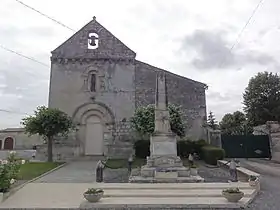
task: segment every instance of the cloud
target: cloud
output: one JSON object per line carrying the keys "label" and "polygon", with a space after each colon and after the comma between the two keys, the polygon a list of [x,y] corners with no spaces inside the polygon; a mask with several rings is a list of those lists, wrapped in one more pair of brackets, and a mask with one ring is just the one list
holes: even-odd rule
{"label": "cloud", "polygon": [[227,41],[226,37],[227,33],[224,31],[214,31],[200,30],[196,30],[191,34],[186,36],[184,39],[180,50],[186,55],[189,51],[195,51],[196,54],[194,58],[190,61],[193,66],[198,69],[202,70],[217,69],[215,68],[224,69],[230,67],[242,66],[250,64],[268,65],[275,62],[274,58],[267,54],[253,50],[249,50],[239,45],[238,50],[230,50],[232,44]]}

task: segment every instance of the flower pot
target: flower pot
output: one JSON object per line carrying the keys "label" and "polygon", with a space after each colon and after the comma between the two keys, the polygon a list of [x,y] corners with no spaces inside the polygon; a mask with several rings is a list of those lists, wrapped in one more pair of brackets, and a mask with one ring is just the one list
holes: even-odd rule
{"label": "flower pot", "polygon": [[198,171],[197,168],[190,168],[190,175],[193,176],[197,176],[198,175]]}
{"label": "flower pot", "polygon": [[244,195],[244,193],[242,192],[238,192],[232,193],[224,192],[222,193],[225,198],[230,202],[237,203]]}
{"label": "flower pot", "polygon": [[104,193],[102,192],[93,194],[88,194],[84,193],[84,195],[83,193],[84,197],[87,201],[92,203],[97,202],[102,198]]}

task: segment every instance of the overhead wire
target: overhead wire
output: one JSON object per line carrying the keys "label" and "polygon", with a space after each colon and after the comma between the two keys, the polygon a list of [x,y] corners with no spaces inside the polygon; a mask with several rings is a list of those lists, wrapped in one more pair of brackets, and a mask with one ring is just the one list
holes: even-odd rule
{"label": "overhead wire", "polygon": [[4,50],[15,54],[24,58],[32,61],[42,65],[49,68],[50,66],[47,64],[36,59],[23,54],[16,51],[10,49],[0,44],[0,48]]}
{"label": "overhead wire", "polygon": [[[229,50],[229,54],[231,54],[233,49],[234,49],[237,44],[238,46],[241,37],[243,33],[251,21],[253,17],[256,13],[260,6],[264,1],[265,0],[259,0],[259,1],[254,9],[251,14],[249,18],[246,22],[245,24],[239,33],[233,44]],[[221,68],[224,64],[226,60],[226,56],[224,56],[224,58],[218,67],[219,68]]]}
{"label": "overhead wire", "polygon": [[27,113],[23,112],[13,111],[5,109],[0,109],[0,112],[4,112],[14,114],[26,115],[30,115]]}
{"label": "overhead wire", "polygon": [[75,30],[61,22],[62,21],[59,21],[54,18],[53,18],[38,10],[33,7],[30,6],[23,2],[19,0],[15,0],[15,1],[24,6],[32,10],[45,17],[62,26],[74,32],[77,30]]}

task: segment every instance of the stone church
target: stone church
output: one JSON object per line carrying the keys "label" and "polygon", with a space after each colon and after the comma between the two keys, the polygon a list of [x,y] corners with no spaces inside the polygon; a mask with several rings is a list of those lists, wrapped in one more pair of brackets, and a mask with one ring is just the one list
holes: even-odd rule
{"label": "stone church", "polygon": [[63,143],[55,145],[54,152],[65,158],[69,156],[100,155],[123,157],[129,155],[132,150],[133,141],[137,140],[133,134],[130,124],[130,119],[133,115],[136,108],[145,105],[154,104],[155,98],[156,72],[161,71],[166,72],[168,101],[177,105],[181,105],[184,113],[183,117],[186,123],[186,134],[193,139],[204,138],[204,132],[203,125],[206,119],[206,100],[205,95],[206,85],[188,78],[183,77],[140,61],[136,59],[136,53],[130,49],[110,32],[93,18],[89,23],[58,47],[52,51],[51,62],[51,70],[49,96],[49,108],[58,108],[71,116],[77,125],[77,131]]}

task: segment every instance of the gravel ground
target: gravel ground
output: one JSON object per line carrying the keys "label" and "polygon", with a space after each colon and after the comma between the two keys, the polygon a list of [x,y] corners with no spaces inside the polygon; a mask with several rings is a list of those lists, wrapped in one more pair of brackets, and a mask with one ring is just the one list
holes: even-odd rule
{"label": "gravel ground", "polygon": [[202,162],[198,162],[199,166],[198,172],[200,176],[204,178],[205,180],[205,182],[229,182],[227,181],[231,179],[230,178],[229,171],[227,171],[221,168],[217,167],[213,167],[211,166],[207,167],[207,165]]}
{"label": "gravel ground", "polygon": [[128,181],[128,170],[124,168],[118,169],[112,169],[106,168],[104,171],[103,177],[103,181],[106,183],[127,183]]}
{"label": "gravel ground", "polygon": [[[205,182],[226,182],[230,179],[229,172],[225,170],[218,167],[213,168],[209,167],[208,167],[202,162],[198,162],[199,166],[198,172],[201,177],[205,178]],[[104,172],[104,182],[111,183],[123,183],[128,182],[128,173],[127,169],[112,169],[106,168]],[[140,171],[140,169],[133,169],[133,175],[139,175]]]}

